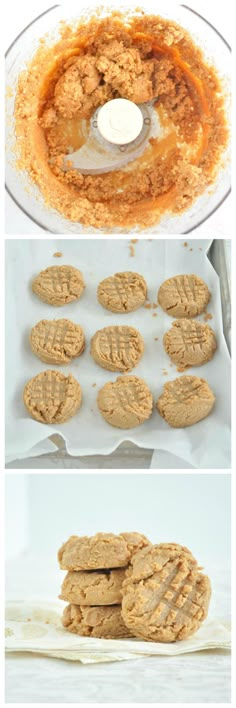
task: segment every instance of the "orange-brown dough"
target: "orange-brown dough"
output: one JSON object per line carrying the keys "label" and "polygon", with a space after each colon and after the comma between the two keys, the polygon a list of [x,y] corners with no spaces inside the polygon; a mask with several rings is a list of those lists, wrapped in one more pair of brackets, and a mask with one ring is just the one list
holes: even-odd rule
{"label": "orange-brown dough", "polygon": [[[221,164],[221,157],[227,142],[227,131],[222,88],[214,69],[206,64],[202,53],[184,30],[174,23],[155,16],[138,15],[130,19],[114,12],[107,19],[93,18],[87,23],[72,27],[62,26],[60,41],[52,47],[42,41],[27,70],[19,77],[15,109],[16,133],[20,155],[18,166],[28,171],[32,179],[39,186],[46,203],[71,221],[107,230],[117,226],[128,230],[136,225],[144,228],[157,222],[166,210],[173,213],[185,210],[215,179]],[[62,168],[65,156],[85,143],[89,128],[89,120],[96,109],[107,101],[119,97],[127,98],[139,104],[153,100],[162,130],[161,135],[151,138],[142,156],[130,163],[124,169],[100,175],[83,175],[71,168],[64,172]]]}

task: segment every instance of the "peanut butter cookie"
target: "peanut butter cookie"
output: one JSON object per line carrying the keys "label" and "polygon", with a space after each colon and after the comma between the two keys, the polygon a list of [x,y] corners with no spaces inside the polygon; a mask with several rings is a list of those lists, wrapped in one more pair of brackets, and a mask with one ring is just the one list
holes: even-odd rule
{"label": "peanut butter cookie", "polygon": [[196,423],[209,415],[215,403],[215,397],[211,389],[206,380],[195,376],[182,376],[164,385],[164,390],[157,402],[157,408],[160,414],[170,426],[178,428],[181,427],[186,427]]}
{"label": "peanut butter cookie", "polygon": [[174,322],[168,332],[164,335],[163,342],[166,351],[173,363],[177,364],[179,372],[189,367],[199,366],[211,360],[216,350],[216,341],[214,333],[208,324],[202,323],[197,320],[181,319]]}
{"label": "peanut butter cookie", "polygon": [[80,298],[85,287],[82,273],[79,270],[72,266],[66,265],[56,266],[51,266],[40,272],[32,282],[32,288],[39,298],[49,304],[56,306],[61,306]]}
{"label": "peanut butter cookie", "polygon": [[97,294],[99,303],[108,310],[119,313],[128,312],[135,310],[142,306],[146,299],[147,293],[147,286],[145,280],[141,275],[134,272],[120,272],[101,281],[98,287]]}
{"label": "peanut butter cookie", "polygon": [[72,571],[109,569],[123,567],[127,566],[133,554],[150,543],[146,537],[141,534],[134,532],[125,532],[127,533],[116,535],[109,533],[99,533],[91,537],[86,537],[71,536],[66,543],[64,543],[58,552],[58,559],[61,569]]}
{"label": "peanut butter cookie", "polygon": [[144,547],[148,546],[151,542],[147,538],[145,535],[141,534],[138,532],[121,532],[120,536],[124,539],[127,545],[127,547],[131,557],[139,550]]}
{"label": "peanut butter cookie", "polygon": [[60,599],[76,605],[90,606],[99,605],[114,605],[121,604],[122,598],[121,592],[122,584],[125,578],[125,568],[118,568],[113,570],[91,571],[69,571],[64,579],[61,590]]}
{"label": "peanut butter cookie", "polygon": [[70,373],[67,377],[58,371],[46,370],[33,378],[26,384],[23,395],[24,403],[31,416],[41,423],[53,424],[62,423],[66,421],[74,415],[81,406],[82,398],[82,393],[80,385],[76,379]]}
{"label": "peanut butter cookie", "polygon": [[137,366],[144,352],[144,342],[142,337],[138,330],[130,326],[109,326],[97,331],[91,341],[91,348],[90,352],[96,363],[107,370],[114,371],[127,372]]}
{"label": "peanut butter cookie", "polygon": [[66,607],[63,613],[62,622],[63,626],[70,632],[83,636],[112,639],[130,637],[131,633],[124,623],[121,613],[121,605],[88,607],[71,604]]}
{"label": "peanut butter cookie", "polygon": [[118,377],[115,382],[109,382],[100,389],[97,399],[98,407],[101,414],[108,423],[113,426],[118,428],[127,429],[135,427],[145,422],[151,416],[153,408],[153,396],[144,380],[134,376],[127,376],[125,377]]}
{"label": "peanut butter cookie", "polygon": [[133,556],[130,567],[126,572],[127,577],[122,586],[123,599],[122,604],[122,615],[125,623],[132,634],[142,639],[159,642],[171,642],[185,639],[196,632],[207,615],[211,594],[211,587],[209,578],[201,573],[190,551],[176,544],[159,544],[139,551]]}
{"label": "peanut butter cookie", "polygon": [[204,311],[210,299],[210,293],[206,284],[199,276],[192,274],[188,275],[177,275],[165,281],[160,287],[158,293],[158,301],[163,310],[171,316],[180,318],[183,317],[196,317]]}
{"label": "peanut butter cookie", "polygon": [[60,319],[58,320],[42,320],[35,325],[31,331],[30,340],[31,348],[34,354],[42,361],[49,364],[69,364],[74,357],[79,357],[84,350],[85,346],[85,337],[81,326],[66,319]]}

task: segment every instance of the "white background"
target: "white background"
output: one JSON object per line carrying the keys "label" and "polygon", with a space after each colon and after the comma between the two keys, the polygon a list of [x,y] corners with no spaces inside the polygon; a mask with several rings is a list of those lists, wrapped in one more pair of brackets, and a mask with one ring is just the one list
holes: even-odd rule
{"label": "white background", "polygon": [[[102,474],[98,473],[22,474],[7,473],[6,486],[7,556],[18,555],[19,551],[27,551],[33,554],[54,556],[55,566],[57,548],[71,535],[91,535],[99,531],[118,533],[122,531],[137,530],[148,536],[153,543],[174,541],[189,547],[203,565],[227,567],[230,560],[229,538],[230,530],[230,474],[177,474],[133,473]],[[24,542],[16,530],[24,529]]]}
{"label": "white background", "polygon": [[[4,35],[3,40],[6,50],[15,38],[24,28],[29,23],[38,15],[53,5],[53,0],[50,3],[43,0],[21,0],[21,2],[16,2],[16,0],[8,0],[4,13]],[[223,3],[210,1],[206,3],[205,0],[192,0],[186,4],[201,14],[217,28],[231,46],[233,27],[231,12],[232,3],[227,0]],[[230,195],[220,208],[200,226],[194,230],[194,235],[202,236],[206,235],[213,238],[225,236],[231,234],[231,216],[232,200]],[[8,194],[6,195],[5,210],[5,216],[6,230],[8,234],[32,234],[45,233],[42,229],[31,221],[14,203]],[[80,5],[86,5],[86,1],[78,0],[78,9]],[[177,4],[171,0],[168,0],[168,6]],[[143,6],[147,3],[143,0]]]}

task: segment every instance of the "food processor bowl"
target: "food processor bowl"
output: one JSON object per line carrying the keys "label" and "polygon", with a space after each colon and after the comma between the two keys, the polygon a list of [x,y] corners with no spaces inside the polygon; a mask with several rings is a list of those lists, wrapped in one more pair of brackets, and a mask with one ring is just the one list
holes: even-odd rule
{"label": "food processor bowl", "polygon": [[[36,51],[41,38],[45,37],[49,47],[59,39],[60,22],[64,21],[68,24],[77,23],[83,18],[87,22],[99,9],[101,18],[106,16],[116,9],[130,16],[142,10],[147,14],[154,14],[177,23],[189,32],[196,45],[202,49],[206,61],[214,66],[220,78],[224,93],[226,117],[229,125],[230,107],[230,47],[221,35],[208,21],[186,5],[178,4],[167,8],[167,3],[149,0],[137,12],[137,3],[132,1],[127,4],[120,5],[118,1],[111,0],[106,8],[91,0],[78,9],[77,2],[53,6],[30,23],[13,42],[6,53],[6,108],[7,112],[6,125],[6,189],[19,208],[44,231],[58,234],[99,235],[108,233],[108,229],[98,229],[70,221],[46,204],[38,186],[32,182],[28,172],[15,168],[18,154],[14,120],[14,104],[19,74],[25,69]],[[230,147],[229,142],[222,157],[215,181],[186,211],[176,214],[164,213],[158,222],[150,227],[141,229],[138,225],[126,230],[122,227],[112,228],[112,233],[167,234],[186,234],[192,231],[209,217],[224,201],[230,190]]]}

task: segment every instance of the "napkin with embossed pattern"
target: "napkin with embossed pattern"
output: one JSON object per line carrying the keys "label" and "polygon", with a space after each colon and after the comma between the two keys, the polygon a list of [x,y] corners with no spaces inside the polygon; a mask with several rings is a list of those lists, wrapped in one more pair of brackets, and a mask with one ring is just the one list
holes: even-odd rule
{"label": "napkin with embossed pattern", "polygon": [[29,652],[74,661],[79,661],[84,664],[118,661],[134,659],[143,656],[166,655],[173,655],[196,652],[203,650],[230,649],[230,627],[228,623],[223,623],[216,618],[206,620],[196,634],[188,639],[176,643],[166,644],[149,642],[136,639],[114,640],[97,639],[89,637],[81,637],[70,633],[63,628],[61,622],[62,602],[51,603],[37,602],[8,602],[6,608],[6,627],[5,631],[7,652]]}

